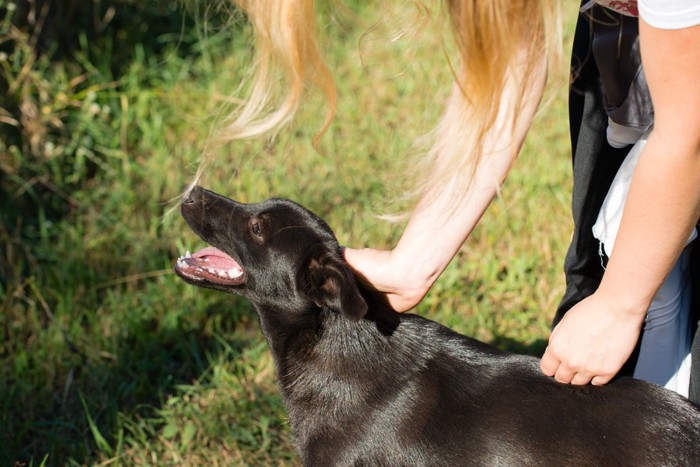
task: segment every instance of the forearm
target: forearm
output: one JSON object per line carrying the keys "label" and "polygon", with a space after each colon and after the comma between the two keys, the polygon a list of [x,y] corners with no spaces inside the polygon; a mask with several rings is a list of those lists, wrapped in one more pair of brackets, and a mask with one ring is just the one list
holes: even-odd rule
{"label": "forearm", "polygon": [[644,149],[631,184],[613,254],[610,260],[599,289],[600,293],[610,298],[618,309],[643,317],[660,286],[680,255],[700,214],[700,155],[696,143],[686,137],[675,138],[665,137],[668,133],[654,131]]}
{"label": "forearm", "polygon": [[483,165],[475,172],[475,182],[465,197],[454,199],[453,194],[445,191],[435,195],[426,196],[419,201],[397,245],[391,252],[395,270],[404,271],[410,277],[416,278],[416,285],[426,292],[444,270],[478,223],[485,211],[496,194],[502,180],[506,176],[515,156],[504,152],[489,162],[489,171]]}
{"label": "forearm", "polygon": [[[484,143],[483,156],[473,175],[473,180],[467,193],[456,193],[444,187],[433,187],[418,203],[399,242],[392,252],[392,261],[396,261],[394,268],[412,277],[417,278],[421,288],[427,291],[448,264],[476,226],[506,177],[521,148],[543,93],[545,80],[544,63],[538,80],[529,83],[523,100],[518,108],[502,108]],[[468,168],[455,167],[455,171],[468,172]],[[516,90],[504,89],[504,95]],[[503,98],[504,105],[512,100]]]}
{"label": "forearm", "polygon": [[433,187],[433,192],[425,193],[417,205],[398,243],[392,250],[356,249],[346,248],[344,252],[345,258],[359,279],[369,286],[385,294],[388,303],[397,311],[406,311],[418,304],[470,234],[495,195],[511,165],[524,136],[524,129],[521,133],[514,133],[516,145],[507,144],[509,149],[491,154],[481,162],[474,175],[474,181],[466,192],[457,193],[444,187]]}
{"label": "forearm", "polygon": [[655,109],[655,127],[643,152],[631,184],[615,248],[599,290],[625,309],[643,314],[682,250],[700,214],[700,91],[697,85],[697,64],[700,59],[700,26],[679,30],[663,30],[651,27],[640,19],[640,30],[643,63]]}
{"label": "forearm", "polygon": [[[535,73],[525,73],[519,78],[513,74],[504,86],[500,109],[494,123],[488,130],[479,146],[463,143],[463,150],[472,152],[465,157],[455,157],[462,160],[480,160],[472,172],[467,163],[458,164],[441,152],[434,153],[449,171],[472,179],[466,190],[460,183],[433,183],[419,201],[397,245],[391,250],[357,249],[345,248],[345,258],[357,277],[367,285],[383,293],[389,305],[398,311],[406,311],[418,304],[473,230],[499,189],[521,147],[542,95],[546,76],[544,59]],[[461,115],[459,105],[464,105],[459,88],[455,88],[443,120],[452,125],[444,127],[450,137],[450,131],[460,131],[454,124],[471,124],[455,117],[451,112]],[[459,139],[442,138],[443,143],[452,145],[447,151],[459,147]],[[474,117],[477,125],[482,116]]]}

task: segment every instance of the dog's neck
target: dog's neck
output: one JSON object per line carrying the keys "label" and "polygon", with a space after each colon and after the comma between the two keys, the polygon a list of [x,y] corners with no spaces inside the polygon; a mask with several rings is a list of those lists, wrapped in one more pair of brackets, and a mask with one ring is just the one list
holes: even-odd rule
{"label": "dog's neck", "polygon": [[[261,328],[270,346],[277,372],[278,383],[289,413],[290,423],[300,441],[314,430],[311,420],[328,419],[327,415],[321,418],[308,416],[315,411],[323,411],[325,407],[334,407],[334,415],[340,419],[344,416],[357,416],[357,408],[384,388],[400,386],[408,374],[401,373],[386,375],[386,357],[395,359],[398,368],[411,368],[420,357],[421,348],[427,345],[418,339],[412,342],[405,338],[395,339],[391,338],[400,323],[400,316],[391,310],[378,304],[372,304],[366,317],[358,322],[336,312],[322,309],[311,312],[302,319],[297,315],[291,324],[282,312],[259,309]],[[403,347],[415,347],[412,351]]]}
{"label": "dog's neck", "polygon": [[295,317],[291,320],[287,315],[288,311],[275,309],[271,307],[256,306],[262,332],[271,350],[272,356],[279,374],[290,356],[299,353],[303,349],[313,345],[319,324],[318,320],[311,313]]}
{"label": "dog's neck", "polygon": [[368,305],[367,315],[359,321],[349,318],[342,313],[323,308],[309,307],[306,312],[290,316],[288,311],[268,306],[256,306],[262,331],[270,347],[283,388],[288,384],[293,385],[294,381],[284,379],[289,377],[288,366],[303,362],[308,367],[308,359],[322,359],[326,365],[332,365],[337,362],[346,365],[360,359],[363,367],[367,367],[371,362],[369,357],[380,351],[385,351],[390,337],[398,327],[401,315],[395,312],[375,293],[362,290],[362,294]]}

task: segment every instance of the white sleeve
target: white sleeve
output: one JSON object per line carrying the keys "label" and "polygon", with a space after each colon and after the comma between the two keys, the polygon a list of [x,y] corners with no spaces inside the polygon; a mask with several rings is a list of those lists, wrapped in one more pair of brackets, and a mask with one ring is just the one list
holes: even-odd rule
{"label": "white sleeve", "polygon": [[638,0],[639,16],[646,22],[654,27],[662,29],[679,29],[694,26],[700,24],[700,1],[696,0]]}

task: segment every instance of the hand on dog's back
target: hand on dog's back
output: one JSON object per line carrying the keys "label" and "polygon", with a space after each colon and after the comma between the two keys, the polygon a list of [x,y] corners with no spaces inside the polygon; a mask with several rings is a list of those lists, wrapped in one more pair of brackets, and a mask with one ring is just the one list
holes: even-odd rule
{"label": "hand on dog's back", "polygon": [[383,294],[387,302],[392,309],[398,312],[404,312],[412,309],[417,306],[427,293],[431,286],[417,279],[422,276],[414,275],[405,275],[397,276],[392,260],[392,251],[387,250],[343,248],[343,253],[345,259],[355,275],[362,283],[366,287]]}

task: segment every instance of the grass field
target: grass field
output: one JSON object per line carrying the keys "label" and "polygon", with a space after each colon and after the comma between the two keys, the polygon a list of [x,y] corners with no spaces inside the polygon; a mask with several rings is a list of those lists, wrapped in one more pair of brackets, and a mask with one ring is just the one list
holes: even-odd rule
{"label": "grass field", "polygon": [[[193,175],[205,149],[218,155],[203,184],[242,201],[258,201],[274,195],[299,201],[326,219],[346,246],[392,247],[403,226],[382,221],[378,215],[393,211],[407,170],[405,156],[415,139],[432,128],[452,80],[441,47],[437,20],[402,35],[398,25],[415,26],[416,12],[409,7],[379,12],[374,2],[351,2],[324,15],[326,55],[339,89],[338,115],[316,152],[310,143],[326,112],[321,98],[312,93],[294,125],[270,140],[241,142],[215,148],[206,145],[222,116],[222,107],[244,76],[250,53],[249,32],[244,24],[216,27],[223,21],[192,20],[193,12],[167,0],[151,12],[129,1],[125,12],[117,9],[114,22],[95,37],[80,35],[69,58],[35,53],[31,36],[0,16],[0,166],[0,465],[293,465],[297,462],[284,410],[274,382],[274,367],[250,305],[240,298],[187,286],[171,272],[178,255],[202,246],[177,215],[177,197]],[[562,262],[570,234],[569,202],[571,187],[564,79],[551,79],[548,102],[542,109],[500,197],[417,311],[454,329],[510,350],[540,354],[547,339],[551,317],[563,290]],[[574,5],[565,7],[565,17],[574,17]]]}

